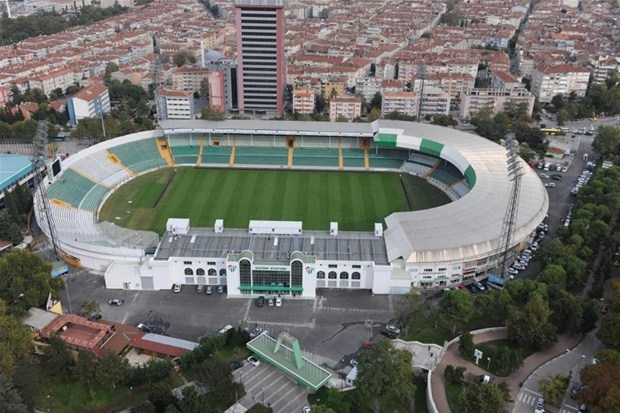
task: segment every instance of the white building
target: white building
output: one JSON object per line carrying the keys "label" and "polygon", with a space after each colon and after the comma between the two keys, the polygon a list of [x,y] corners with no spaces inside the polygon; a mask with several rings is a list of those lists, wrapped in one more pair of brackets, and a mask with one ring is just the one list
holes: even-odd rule
{"label": "white building", "polygon": [[185,91],[171,90],[160,88],[158,91],[158,105],[159,115],[161,120],[187,120],[195,118],[194,101],[193,91]]}
{"label": "white building", "polygon": [[362,102],[361,98],[353,97],[337,97],[330,99],[329,104],[330,121],[335,121],[341,116],[345,118],[350,121],[357,117],[361,116],[361,110]]}
{"label": "white building", "polygon": [[106,86],[102,84],[96,84],[81,90],[72,97],[67,99],[67,110],[71,125],[76,125],[81,119],[91,117],[98,117],[110,112],[111,108],[108,90]]}
{"label": "white building", "polygon": [[382,97],[381,114],[385,116],[395,111],[405,115],[418,117],[418,110],[419,98],[417,94],[413,92],[385,92]]}
{"label": "white building", "polygon": [[315,107],[316,95],[314,90],[310,88],[298,88],[293,91],[293,111],[299,114],[313,114]]}
{"label": "white building", "polygon": [[505,88],[476,88],[470,89],[461,95],[460,111],[459,116],[463,119],[467,119],[484,109],[490,110],[493,116],[501,112],[505,112],[510,105],[522,104],[526,105],[526,116],[531,117],[533,110],[535,98],[525,87],[511,89]]}
{"label": "white building", "polygon": [[577,98],[581,98],[585,97],[590,77],[590,71],[582,67],[570,65],[563,65],[553,66],[539,65],[534,69],[531,84],[531,92],[542,103],[546,103],[551,102],[552,98],[557,95],[568,96],[573,92]]}

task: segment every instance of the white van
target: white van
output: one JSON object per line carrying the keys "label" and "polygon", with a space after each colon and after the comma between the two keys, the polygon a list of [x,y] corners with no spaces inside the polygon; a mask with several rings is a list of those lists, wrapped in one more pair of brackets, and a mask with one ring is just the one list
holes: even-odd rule
{"label": "white van", "polygon": [[545,162],[543,170],[545,171],[549,171],[550,169],[551,164],[549,162]]}

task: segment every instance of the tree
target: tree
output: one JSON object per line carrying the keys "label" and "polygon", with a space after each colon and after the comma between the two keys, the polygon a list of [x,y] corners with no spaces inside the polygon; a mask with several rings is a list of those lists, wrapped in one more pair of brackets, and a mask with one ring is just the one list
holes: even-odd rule
{"label": "tree", "polygon": [[589,405],[592,413],[603,413],[620,411],[620,369],[611,364],[607,364],[597,363],[599,364],[586,366],[580,373],[581,380],[584,386],[579,395],[580,399]]}
{"label": "tree", "polygon": [[549,347],[556,341],[556,333],[555,326],[550,321],[550,316],[551,312],[547,303],[540,294],[534,294],[523,308],[514,306],[510,306],[506,320],[507,334],[509,339],[522,346],[533,349],[544,349]]}
{"label": "tree", "polygon": [[416,320],[418,320],[424,309],[424,300],[418,291],[410,290],[408,293],[397,298],[393,305],[394,314],[396,319],[402,326],[405,331],[410,325],[414,325]]}
{"label": "tree", "polygon": [[474,346],[473,337],[469,331],[462,333],[459,339],[459,351],[462,357],[471,357],[474,352]]}
{"label": "tree", "polygon": [[508,400],[509,396],[508,390],[505,385],[494,383],[483,383],[472,382],[466,383],[458,399],[459,411],[462,413],[495,413],[501,411]]}
{"label": "tree", "polygon": [[29,413],[27,406],[23,402],[21,397],[17,390],[13,386],[7,376],[0,372],[0,407],[3,413]]}
{"label": "tree", "polygon": [[98,383],[103,386],[109,386],[113,389],[116,389],[116,385],[120,383],[123,380],[127,373],[129,368],[126,359],[122,358],[111,350],[108,351],[101,359],[96,372],[96,379]]}
{"label": "tree", "polygon": [[99,313],[100,309],[100,304],[96,301],[92,300],[94,301],[84,301],[80,306],[80,314],[85,317],[89,317],[90,315],[95,313]]}
{"label": "tree", "polygon": [[15,370],[12,381],[15,388],[19,393],[24,403],[27,407],[29,411],[33,411],[35,404],[35,397],[38,393],[40,389],[37,370],[34,363],[30,357],[25,357],[25,358],[18,360],[15,366]]}
{"label": "tree", "polygon": [[391,341],[381,337],[372,346],[362,349],[359,354],[358,374],[355,383],[360,396],[367,404],[371,404],[390,399],[403,403],[408,403],[414,395],[415,387],[412,381],[413,372],[411,363],[412,355],[409,351],[395,348]]}
{"label": "tree", "polygon": [[0,299],[0,372],[4,374],[8,377],[13,377],[15,372],[16,363],[28,357],[32,350],[33,346],[31,333],[27,327],[21,323],[13,316],[7,313],[7,307],[5,302]]}
{"label": "tree", "polygon": [[341,413],[349,413],[351,409],[350,404],[345,397],[344,393],[337,390],[333,388],[328,388],[323,395],[320,400],[320,404],[312,408],[312,412],[316,412],[319,406],[324,409],[330,409],[327,411],[331,411]]}
{"label": "tree", "polygon": [[90,387],[92,383],[96,380],[97,369],[98,365],[98,361],[95,355],[91,351],[83,350],[79,350],[77,359],[73,368],[73,375],[76,379]]}
{"label": "tree", "polygon": [[608,347],[620,351],[620,313],[612,313],[614,312],[608,314],[603,317],[601,322],[600,327],[596,335],[603,344]]}
{"label": "tree", "polygon": [[557,374],[554,376],[549,375],[539,380],[538,385],[539,391],[547,402],[553,405],[558,405],[563,399],[569,384],[569,380],[567,376],[562,374]]}
{"label": "tree", "polygon": [[193,64],[196,63],[196,59],[195,55],[191,52],[186,50],[181,50],[179,51],[173,55],[173,63],[179,67],[189,63]]}
{"label": "tree", "polygon": [[212,108],[209,105],[202,110],[201,114],[201,118],[207,120],[219,121],[224,120],[226,119],[226,115],[225,113]]}
{"label": "tree", "polygon": [[195,387],[189,386],[183,389],[182,393],[183,397],[178,403],[179,411],[183,413],[211,413],[212,411],[204,396],[198,393]]}
{"label": "tree", "polygon": [[208,81],[207,78],[203,78],[200,83],[200,87],[199,92],[201,97],[208,97],[209,87]]}
{"label": "tree", "polygon": [[25,250],[16,249],[0,258],[0,298],[8,304],[8,309],[10,313],[20,314],[32,307],[39,307],[46,301],[49,294],[56,298],[58,292],[64,287],[62,279],[53,279],[50,275],[51,265],[36,254]]}
{"label": "tree", "polygon": [[369,113],[367,117],[368,122],[372,122],[380,118],[381,116],[381,112],[380,108],[372,108]]}
{"label": "tree", "polygon": [[348,118],[341,114],[337,116],[335,120],[337,122],[348,122]]}
{"label": "tree", "polygon": [[234,399],[236,391],[240,390],[236,382],[234,382],[230,365],[228,363],[212,357],[206,360],[202,365],[197,378],[199,382],[207,388],[211,397],[219,403],[227,402]]}
{"label": "tree", "polygon": [[470,321],[475,309],[472,296],[471,294],[461,289],[447,291],[441,298],[440,303],[440,309],[442,316],[446,318],[452,325],[454,330],[458,324],[465,325]]}
{"label": "tree", "polygon": [[442,126],[454,126],[458,125],[458,122],[449,115],[435,115],[432,120],[431,124]]}
{"label": "tree", "polygon": [[616,157],[620,156],[620,129],[613,126],[599,126],[595,137],[592,144],[593,149],[604,157]]}
{"label": "tree", "polygon": [[333,409],[323,404],[319,404],[315,406],[314,405],[311,411],[313,412],[311,413],[336,413],[340,411],[338,411]]}
{"label": "tree", "polygon": [[53,376],[57,376],[64,379],[68,379],[70,377],[72,368],[74,364],[74,360],[70,350],[62,339],[56,334],[49,337],[48,346],[43,349],[43,364],[47,371]]}
{"label": "tree", "polygon": [[562,266],[553,264],[545,266],[539,278],[539,281],[555,287],[561,289],[565,289],[566,285],[566,272]]}

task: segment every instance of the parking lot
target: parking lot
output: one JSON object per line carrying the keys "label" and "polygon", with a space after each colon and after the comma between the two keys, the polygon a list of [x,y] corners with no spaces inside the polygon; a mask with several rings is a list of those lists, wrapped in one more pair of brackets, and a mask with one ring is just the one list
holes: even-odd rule
{"label": "parking lot", "polygon": [[307,399],[309,391],[299,386],[288,377],[274,367],[263,362],[258,366],[253,366],[246,361],[243,367],[234,371],[233,374],[236,381],[243,384],[246,392],[245,396],[238,402],[247,409],[259,402],[272,408],[275,413],[301,412],[303,407],[308,404]]}
{"label": "parking lot", "polygon": [[[253,298],[227,298],[225,294],[214,294],[197,293],[194,286],[184,285],[179,293],[174,293],[170,290],[152,291],[105,290],[102,276],[89,274],[86,270],[71,270],[67,284],[73,311],[77,313],[83,301],[97,301],[101,306],[100,312],[104,319],[136,326],[140,323],[160,329],[170,336],[198,342],[200,337],[215,333],[228,324],[248,328],[261,327],[274,336],[286,330],[299,339],[302,350],[316,355],[335,363],[357,351],[363,342],[381,331],[391,317],[391,296],[376,296],[365,290],[319,290],[320,296],[314,299],[307,299],[287,297],[282,299],[282,307],[257,307]],[[123,306],[110,306],[108,300],[118,298],[125,300]],[[69,301],[65,292],[60,297],[67,310]],[[374,325],[371,333],[366,326],[368,320]]]}

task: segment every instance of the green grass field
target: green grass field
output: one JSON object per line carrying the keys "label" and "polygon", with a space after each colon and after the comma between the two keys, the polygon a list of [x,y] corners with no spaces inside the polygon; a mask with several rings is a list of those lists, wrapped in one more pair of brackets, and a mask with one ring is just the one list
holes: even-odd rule
{"label": "green grass field", "polygon": [[338,221],[340,230],[373,231],[375,222],[383,222],[383,218],[394,212],[410,210],[407,197],[413,210],[432,208],[451,202],[446,195],[419,178],[403,174],[401,179],[397,173],[250,170],[176,168],[170,168],[142,175],[125,184],[109,197],[101,211],[100,218],[124,227],[143,230],[151,230],[163,235],[167,218],[189,218],[192,227],[213,227],[215,220],[219,218],[224,219],[224,226],[230,228],[247,228],[250,220],[272,220],[303,221],[303,228],[307,230],[328,230],[330,221]]}

